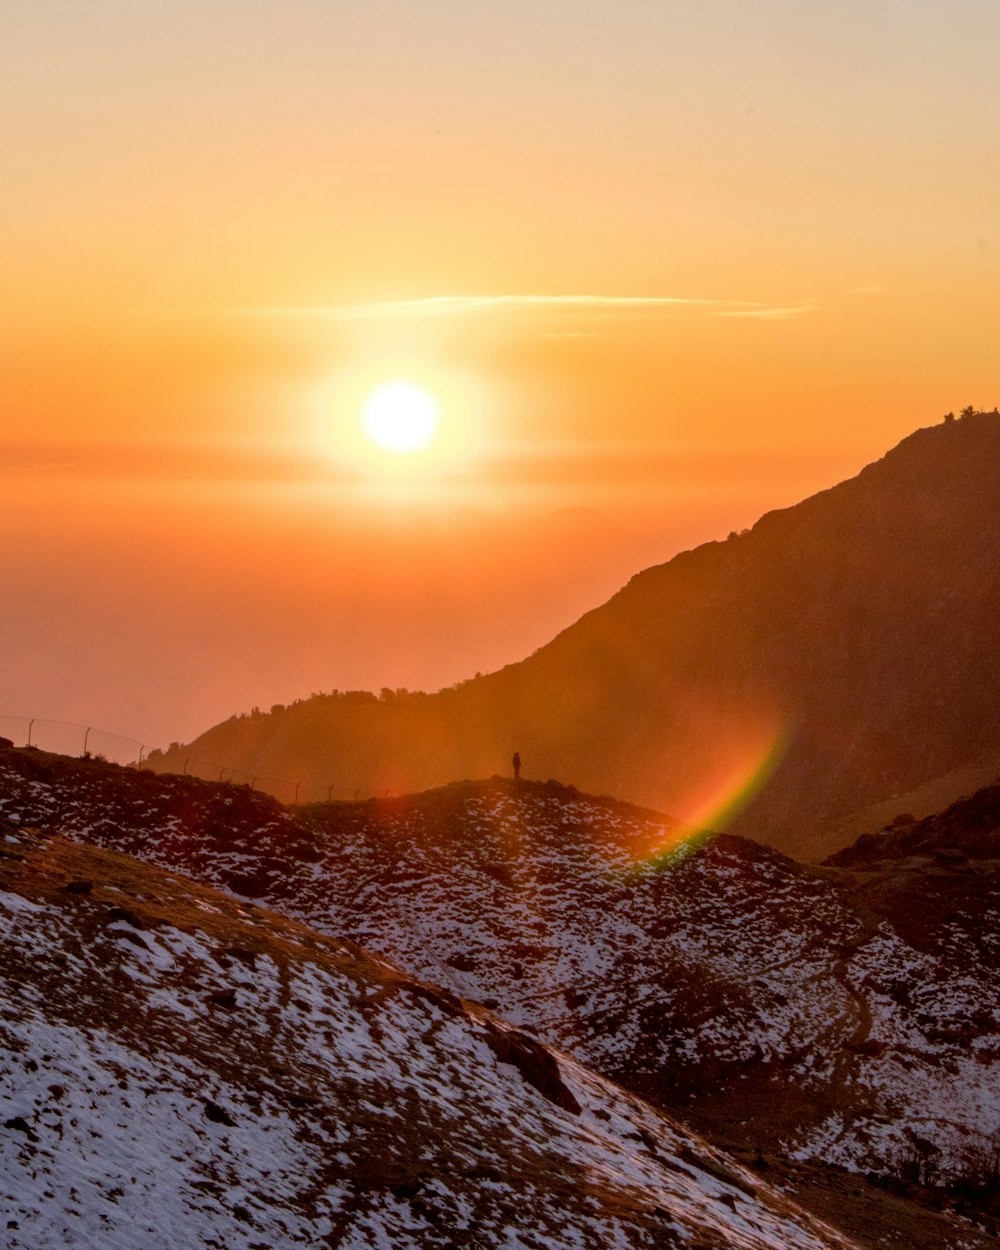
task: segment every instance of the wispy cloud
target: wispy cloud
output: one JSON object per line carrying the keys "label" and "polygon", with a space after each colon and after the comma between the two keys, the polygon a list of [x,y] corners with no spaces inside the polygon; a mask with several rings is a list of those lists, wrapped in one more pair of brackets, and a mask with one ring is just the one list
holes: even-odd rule
{"label": "wispy cloud", "polygon": [[816,309],[819,305],[814,302],[802,302],[796,304],[781,306],[740,307],[721,310],[716,315],[723,317],[753,318],[768,320],[779,320],[798,316]]}
{"label": "wispy cloud", "polygon": [[572,331],[542,331],[534,337],[544,339],[567,339],[596,338],[601,337],[600,333],[596,331],[583,331],[576,330]]}
{"label": "wispy cloud", "polygon": [[534,294],[446,295],[409,299],[322,305],[295,305],[234,308],[229,311],[236,315],[315,318],[345,321],[407,320],[504,312],[520,313],[551,312],[625,315],[691,309],[715,316],[777,318],[796,316],[815,309],[814,303],[773,306],[757,301],[654,295],[624,295],[576,294]]}
{"label": "wispy cloud", "polygon": [[164,442],[153,439],[147,442],[118,443],[108,442],[61,444],[56,450],[45,444],[0,442],[0,481],[43,479],[89,481],[233,482],[237,483],[298,481],[305,480],[350,480],[353,475],[342,467],[291,447],[283,449],[272,444],[258,445],[247,443]]}

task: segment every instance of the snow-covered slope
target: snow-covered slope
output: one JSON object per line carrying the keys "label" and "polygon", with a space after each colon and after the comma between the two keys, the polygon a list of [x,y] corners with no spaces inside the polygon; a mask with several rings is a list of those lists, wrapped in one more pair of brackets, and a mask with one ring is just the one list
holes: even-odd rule
{"label": "snow-covered slope", "polygon": [[848,1250],[851,1244],[659,1112],[478,1008],[412,978],[357,947],[119,855],[5,824],[0,833],[0,1221],[7,1250],[91,1247],[95,1250],[271,1250],[298,1245],[346,1250],[376,1247],[690,1248],[700,1250]]}
{"label": "snow-covered slope", "polygon": [[859,873],[804,867],[764,847],[724,836],[658,859],[649,852],[677,837],[677,828],[655,814],[550,785],[493,782],[457,785],[408,799],[287,811],[263,795],[197,781],[51,762],[16,751],[0,758],[0,812],[170,865],[267,903],[328,933],[344,933],[459,994],[486,1003],[589,1065],[732,1141],[867,1172],[953,1181],[989,1146],[1000,1122],[999,840],[981,830],[982,853],[974,862],[951,856]]}

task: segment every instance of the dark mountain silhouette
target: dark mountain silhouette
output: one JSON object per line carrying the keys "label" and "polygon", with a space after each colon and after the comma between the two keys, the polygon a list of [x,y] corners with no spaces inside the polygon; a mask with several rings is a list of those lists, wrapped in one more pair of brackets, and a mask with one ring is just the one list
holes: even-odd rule
{"label": "dark mountain silhouette", "polygon": [[[55,1245],[184,1250],[389,1246],[402,1250],[513,1246],[568,1250],[578,1247],[768,1250],[861,1250],[773,1187],[652,1107],[476,1006],[403,973],[358,947],[129,858],[0,821],[0,1209],[6,1250],[48,1250]],[[975,1250],[984,1244],[974,1233],[964,1244]]]}
{"label": "dark mountain silhouette", "polygon": [[235,717],[184,747],[151,757],[152,766],[166,770],[230,768],[229,776],[299,778],[302,798],[324,799],[331,784],[340,792],[405,793],[495,772],[519,749],[527,776],[562,778],[594,792],[619,795],[690,820],[723,821],[740,793],[758,792],[731,828],[805,858],[820,858],[852,840],[865,825],[849,818],[879,804],[920,806],[923,813],[958,796],[968,771],[1000,763],[1000,482],[1000,413],[978,413],[916,432],[858,476],[788,509],[767,514],[748,532],[689,551],[635,576],[624,589],[523,662],[435,694],[321,695],[269,714]]}
{"label": "dark mountain silhouette", "polygon": [[[881,1195],[859,1179],[944,1185],[981,1212],[998,1194],[991,1170],[1000,1097],[1000,980],[995,917],[1000,906],[1000,786],[938,816],[863,840],[831,865],[812,868],[732,834],[679,842],[686,831],[659,814],[557,785],[496,779],[455,785],[405,798],[289,809],[247,788],[120,769],[28,751],[0,752],[0,819],[128,853],[263,902],[331,936],[347,935],[463,999],[473,999],[684,1119],[716,1144],[751,1162],[762,1145],[773,1177],[801,1192],[804,1202],[868,1246],[890,1246],[910,1214],[879,1215]],[[952,1241],[929,1225],[907,1237],[908,1244],[945,1247]]]}

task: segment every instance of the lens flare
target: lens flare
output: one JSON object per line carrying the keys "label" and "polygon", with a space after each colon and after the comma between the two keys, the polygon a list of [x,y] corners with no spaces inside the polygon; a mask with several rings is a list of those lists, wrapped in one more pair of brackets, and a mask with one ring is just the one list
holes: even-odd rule
{"label": "lens flare", "polygon": [[687,810],[677,811],[682,826],[635,863],[634,869],[666,866],[677,857],[703,844],[726,829],[765,786],[783,757],[792,737],[791,725],[782,725],[761,741],[748,745],[734,756],[733,760]]}

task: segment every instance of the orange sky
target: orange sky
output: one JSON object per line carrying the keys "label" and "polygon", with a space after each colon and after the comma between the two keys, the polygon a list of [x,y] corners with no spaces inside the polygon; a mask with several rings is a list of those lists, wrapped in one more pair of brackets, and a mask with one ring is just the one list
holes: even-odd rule
{"label": "orange sky", "polygon": [[[336,687],[437,686],[520,657],[648,565],[842,478],[951,407],[1000,403],[995,334],[1000,318],[1000,87],[995,70],[1000,10],[992,0],[815,4],[805,0],[510,4],[202,0],[16,0],[4,7],[0,60],[4,189],[0,201],[0,573],[6,589],[0,712],[90,720],[155,743],[190,735],[231,712]],[[426,385],[442,405],[441,439],[405,464],[372,450],[359,431],[359,407],[369,387],[401,375]]]}

